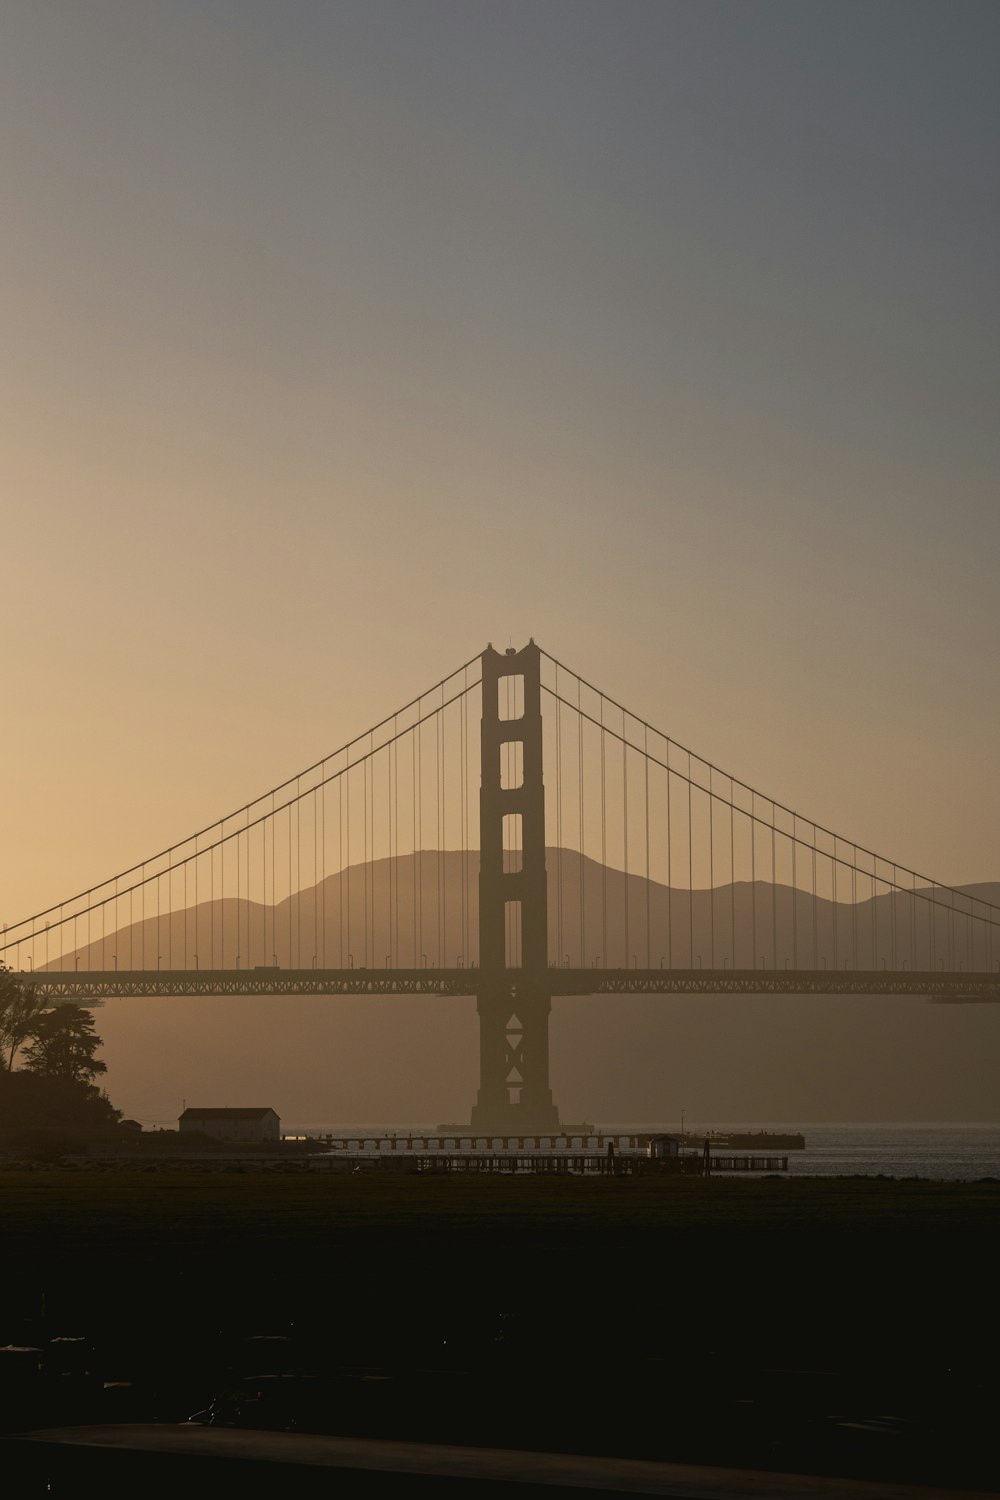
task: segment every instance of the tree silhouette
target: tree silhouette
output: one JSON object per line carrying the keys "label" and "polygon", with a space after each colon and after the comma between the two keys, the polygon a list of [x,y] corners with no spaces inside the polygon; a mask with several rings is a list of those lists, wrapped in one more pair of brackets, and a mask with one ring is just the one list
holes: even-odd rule
{"label": "tree silhouette", "polygon": [[24,1048],[25,1067],[28,1071],[52,1078],[66,1078],[91,1086],[95,1077],[106,1072],[106,1064],[94,1055],[101,1042],[95,1031],[92,1013],[74,1004],[65,1004],[42,1012],[32,1025],[30,1044]]}
{"label": "tree silhouette", "polygon": [[28,1038],[33,1034],[36,1023],[43,1012],[45,1004],[32,985],[23,984],[6,965],[0,963],[0,1058],[7,1071],[11,1071],[18,1052]]}

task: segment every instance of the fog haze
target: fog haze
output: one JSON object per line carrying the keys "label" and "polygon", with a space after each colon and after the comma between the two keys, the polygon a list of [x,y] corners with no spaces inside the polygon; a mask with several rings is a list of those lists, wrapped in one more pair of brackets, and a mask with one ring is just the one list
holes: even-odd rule
{"label": "fog haze", "polygon": [[[1000,1006],[937,1006],[914,998],[738,997],[568,997],[554,1000],[551,1024],[551,1083],[563,1122],[677,1122],[682,1107],[691,1123],[845,1120],[974,1121],[996,1118],[996,1058],[1000,1044]],[[264,998],[111,1000],[95,1013],[109,1069],[105,1083],[114,1102],[145,1124],[174,1129],[185,1099],[188,1105],[271,1105],[286,1123],[467,1123],[478,1081],[478,1021],[473,997]]]}

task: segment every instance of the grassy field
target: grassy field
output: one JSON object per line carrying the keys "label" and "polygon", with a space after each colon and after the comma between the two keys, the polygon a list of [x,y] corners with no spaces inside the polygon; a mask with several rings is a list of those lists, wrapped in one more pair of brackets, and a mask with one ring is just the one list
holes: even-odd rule
{"label": "grassy field", "polygon": [[285,1331],[319,1369],[382,1365],[392,1376],[352,1385],[336,1420],[359,1432],[682,1458],[978,1483],[999,1478],[988,1433],[999,1390],[993,1356],[998,1330],[995,1268],[1000,1247],[1000,1185],[862,1179],[539,1178],[294,1174],[182,1168],[101,1171],[54,1168],[0,1172],[0,1345],[76,1333],[93,1342],[103,1376],[130,1380],[140,1416],[176,1420],[203,1405],[230,1379],[240,1338]]}
{"label": "grassy field", "polygon": [[196,1242],[228,1232],[251,1238],[337,1237],[358,1232],[490,1232],[543,1234],[573,1231],[615,1236],[639,1233],[720,1230],[796,1235],[812,1230],[996,1236],[1000,1231],[1000,1184],[942,1183],[919,1180],[839,1179],[562,1178],[279,1175],[236,1170],[206,1172],[179,1170],[105,1172],[54,1170],[0,1172],[0,1232],[8,1255],[20,1247],[44,1254],[53,1234],[72,1239],[77,1254],[128,1238],[132,1247]]}
{"label": "grassy field", "polygon": [[417,1283],[438,1307],[464,1308],[471,1303],[580,1298],[595,1319],[602,1316],[600,1289],[642,1286],[648,1306],[673,1301],[675,1324],[693,1316],[675,1300],[677,1284],[756,1289],[729,1317],[736,1328],[766,1305],[771,1328],[792,1326],[792,1303],[806,1307],[814,1330],[850,1324],[860,1342],[870,1342],[873,1326],[890,1321],[902,1327],[919,1307],[921,1324],[940,1344],[958,1313],[971,1331],[993,1307],[993,1270],[1000,1247],[1000,1185],[867,1179],[523,1178],[369,1176],[178,1170],[94,1172],[53,1169],[0,1174],[0,1234],[10,1296],[20,1303],[44,1289],[77,1317],[126,1305],[155,1283],[160,1297],[256,1303],[273,1318],[340,1297],[348,1285],[356,1298],[398,1310]]}

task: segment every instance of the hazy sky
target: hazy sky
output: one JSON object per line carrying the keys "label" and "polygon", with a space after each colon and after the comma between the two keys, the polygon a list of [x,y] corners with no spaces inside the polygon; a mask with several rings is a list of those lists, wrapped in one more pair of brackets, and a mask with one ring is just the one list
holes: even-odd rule
{"label": "hazy sky", "polygon": [[491,0],[5,0],[0,12],[2,675],[0,921],[12,921],[162,847],[314,760],[486,645],[536,639],[683,742],[832,827],[948,882],[1000,879],[997,642],[1000,133],[1000,7],[963,0],[742,0]]}

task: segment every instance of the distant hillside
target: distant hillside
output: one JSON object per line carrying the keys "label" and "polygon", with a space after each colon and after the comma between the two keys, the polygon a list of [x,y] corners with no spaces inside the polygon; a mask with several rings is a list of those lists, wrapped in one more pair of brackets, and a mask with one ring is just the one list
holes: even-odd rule
{"label": "distant hillside", "polygon": [[[577,966],[776,967],[890,967],[910,953],[911,932],[918,934],[920,965],[928,961],[931,907],[920,895],[886,893],[856,904],[813,899],[808,893],[761,881],[690,891],[608,869],[570,849],[547,850],[550,963]],[[131,924],[64,957],[60,965],[84,970],[203,967],[403,967],[468,965],[478,958],[478,853],[426,851],[352,867],[272,907],[244,899],[227,898]],[[935,954],[946,958],[950,938],[954,960],[982,968],[986,957],[970,946],[968,920],[935,910]],[[1000,882],[962,888],[973,899],[1000,904]]]}

